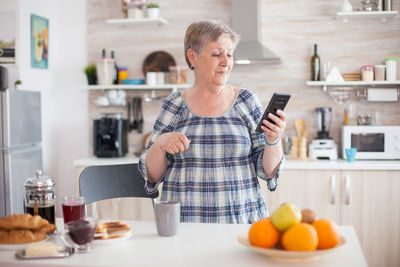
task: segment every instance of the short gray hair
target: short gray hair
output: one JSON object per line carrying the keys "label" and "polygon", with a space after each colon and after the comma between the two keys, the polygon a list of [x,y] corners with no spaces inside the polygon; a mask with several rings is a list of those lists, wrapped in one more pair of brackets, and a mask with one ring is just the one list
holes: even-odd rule
{"label": "short gray hair", "polygon": [[206,43],[210,41],[216,41],[222,36],[226,36],[230,37],[235,48],[241,37],[236,33],[229,27],[221,22],[214,20],[208,20],[206,21],[194,22],[187,28],[184,43],[184,47],[185,59],[190,69],[191,64],[187,56],[187,52],[189,48],[193,49],[198,55],[201,51],[201,50]]}

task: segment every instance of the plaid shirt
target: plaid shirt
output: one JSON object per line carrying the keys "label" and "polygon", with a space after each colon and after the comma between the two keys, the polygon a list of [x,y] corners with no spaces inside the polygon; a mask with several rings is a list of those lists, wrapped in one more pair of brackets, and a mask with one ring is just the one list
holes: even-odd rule
{"label": "plaid shirt", "polygon": [[[145,189],[149,192],[154,192],[162,181],[163,183],[161,200],[178,200],[181,204],[181,222],[237,223],[252,223],[262,218],[269,217],[265,202],[260,190],[258,177],[266,181],[270,191],[275,191],[277,184],[277,179],[286,159],[283,155],[278,174],[272,178],[266,178],[262,164],[262,160],[265,144],[265,133],[259,133],[255,132],[256,127],[263,114],[259,100],[254,93],[245,89],[240,89],[233,105],[222,116],[214,117],[196,116],[189,108],[180,92],[171,94],[164,102],[155,124],[149,144],[141,156],[139,163],[139,169],[146,181]],[[148,181],[145,160],[146,153],[153,143],[161,134],[174,131],[185,134],[191,141],[188,149],[182,153],[171,154],[167,153],[167,167],[159,183],[155,184]]]}

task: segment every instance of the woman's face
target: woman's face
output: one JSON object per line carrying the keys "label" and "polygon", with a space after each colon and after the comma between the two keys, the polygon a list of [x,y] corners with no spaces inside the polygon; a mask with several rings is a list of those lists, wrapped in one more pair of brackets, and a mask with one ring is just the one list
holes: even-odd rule
{"label": "woman's face", "polygon": [[199,55],[194,53],[194,64],[196,75],[196,79],[200,79],[212,84],[216,86],[221,86],[225,85],[229,77],[233,64],[233,58],[234,46],[231,39],[228,37],[223,36],[214,42],[207,42],[203,47]]}

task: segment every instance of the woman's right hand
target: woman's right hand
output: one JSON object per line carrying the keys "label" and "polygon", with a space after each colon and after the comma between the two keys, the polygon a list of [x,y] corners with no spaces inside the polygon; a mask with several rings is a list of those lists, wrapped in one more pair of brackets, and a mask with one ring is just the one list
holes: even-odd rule
{"label": "woman's right hand", "polygon": [[170,153],[170,154],[181,153],[188,149],[189,145],[191,141],[184,134],[177,132],[170,132],[160,135],[156,141],[163,151]]}

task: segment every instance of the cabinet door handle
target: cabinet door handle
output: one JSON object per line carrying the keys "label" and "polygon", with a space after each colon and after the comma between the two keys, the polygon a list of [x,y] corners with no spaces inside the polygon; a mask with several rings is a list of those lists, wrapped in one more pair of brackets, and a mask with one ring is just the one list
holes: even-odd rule
{"label": "cabinet door handle", "polygon": [[335,175],[331,175],[331,180],[330,178],[331,186],[331,204],[334,205],[335,205],[335,198],[336,184],[335,179],[336,181],[336,177]]}
{"label": "cabinet door handle", "polygon": [[351,186],[350,179],[350,175],[346,175],[345,178],[346,194],[345,200],[345,204],[348,205],[350,204],[350,194]]}

